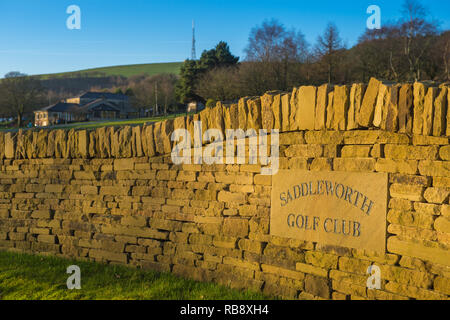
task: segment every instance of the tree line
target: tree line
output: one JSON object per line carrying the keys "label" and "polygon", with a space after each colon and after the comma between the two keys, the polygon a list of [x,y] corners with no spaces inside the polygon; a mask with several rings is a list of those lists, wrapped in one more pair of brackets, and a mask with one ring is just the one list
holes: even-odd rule
{"label": "tree line", "polygon": [[[185,103],[191,101],[232,101],[240,97],[261,95],[265,92],[275,90],[288,91],[297,86],[313,84],[317,85],[325,83],[338,84],[357,82],[367,82],[372,76],[386,81],[407,82],[426,80],[441,81],[450,81],[450,30],[440,30],[437,22],[429,18],[426,8],[417,0],[405,0],[402,9],[402,18],[397,21],[387,23],[379,29],[370,30],[366,29],[353,47],[348,48],[342,39],[337,26],[330,22],[313,45],[309,44],[300,30],[289,30],[277,20],[268,20],[251,30],[243,61],[231,54],[226,43],[221,42],[215,49],[207,52],[198,61],[186,60],[181,70],[180,80],[176,90],[178,102]],[[215,55],[215,60],[210,58]]]}
{"label": "tree line", "polygon": [[20,127],[33,121],[32,111],[54,104],[87,91],[119,93],[129,96],[131,105],[143,116],[154,116],[179,111],[180,105],[175,98],[175,86],[178,80],[178,76],[173,74],[160,74],[152,76],[145,74],[138,75],[127,78],[114,76],[106,77],[94,77],[46,79],[42,79],[38,76],[31,76],[16,71],[7,73],[0,81],[0,119],[14,118],[16,127]]}
{"label": "tree line", "polygon": [[407,82],[426,80],[450,81],[450,30],[440,30],[438,23],[429,18],[426,8],[417,0],[405,0],[402,9],[402,19],[385,24],[379,29],[366,29],[353,47],[348,48],[342,39],[337,26],[331,21],[313,45],[308,43],[300,30],[288,29],[277,20],[267,20],[251,30],[244,59],[234,56],[226,42],[221,41],[214,48],[204,51],[198,60],[186,60],[181,67],[180,75],[163,74],[150,76],[144,74],[130,77],[117,77],[62,79],[43,80],[38,77],[31,77],[19,72],[10,72],[0,82],[0,118],[14,116],[19,127],[26,113],[57,102],[86,90],[115,92],[129,95],[133,106],[145,115],[165,114],[183,109],[184,105],[190,102],[202,102],[210,106],[217,101],[232,101],[245,96],[259,96],[266,92],[275,90],[288,91],[301,85],[340,84],[356,82],[367,82],[372,76],[386,81]]}

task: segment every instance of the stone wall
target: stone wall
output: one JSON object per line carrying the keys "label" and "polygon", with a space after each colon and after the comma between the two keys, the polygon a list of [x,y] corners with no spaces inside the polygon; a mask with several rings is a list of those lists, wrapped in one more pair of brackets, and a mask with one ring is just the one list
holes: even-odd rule
{"label": "stone wall", "polygon": [[[212,281],[236,288],[247,288],[291,299],[450,299],[450,147],[449,143],[450,127],[447,87],[436,88],[426,83],[391,85],[372,79],[368,85],[305,87],[294,89],[292,93],[269,92],[262,97],[244,98],[234,105],[218,105],[199,114],[145,126],[84,130],[20,131],[16,133],[0,133],[0,249],[62,256],[102,262],[125,264],[163,271],[203,281]],[[318,171],[389,172],[389,197],[387,217],[387,253],[383,254],[271,236],[269,226],[272,177],[260,175],[261,165],[173,165],[170,155],[173,145],[169,137],[175,128],[193,129],[193,121],[201,120],[204,128],[280,129],[280,168]],[[366,289],[367,267],[374,263],[381,268],[382,290]]]}

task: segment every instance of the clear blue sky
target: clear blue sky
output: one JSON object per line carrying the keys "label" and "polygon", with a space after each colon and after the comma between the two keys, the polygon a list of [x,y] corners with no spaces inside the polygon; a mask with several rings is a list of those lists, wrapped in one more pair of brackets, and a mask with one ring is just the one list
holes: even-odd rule
{"label": "clear blue sky", "polygon": [[[191,25],[193,18],[196,22],[197,55],[222,40],[228,42],[234,54],[243,57],[245,48],[251,28],[267,19],[276,18],[288,28],[295,27],[303,32],[310,43],[314,43],[329,21],[335,22],[341,32],[342,37],[350,47],[364,31],[368,15],[366,11],[369,5],[375,4],[381,7],[382,22],[399,18],[403,0],[292,0],[125,0],[0,0],[0,32],[1,36],[0,59],[0,77],[12,70],[30,74],[55,73],[105,66],[159,62],[182,61],[190,56],[191,46]],[[441,22],[441,28],[450,30],[450,0],[424,0],[423,2],[429,10],[430,16]],[[67,7],[74,4],[81,8],[82,18],[81,30],[70,30],[66,29]]]}

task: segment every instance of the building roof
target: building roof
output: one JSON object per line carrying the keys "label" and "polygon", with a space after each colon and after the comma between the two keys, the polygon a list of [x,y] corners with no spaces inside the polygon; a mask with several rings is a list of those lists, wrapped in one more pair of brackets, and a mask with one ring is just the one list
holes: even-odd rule
{"label": "building roof", "polygon": [[[88,92],[78,97],[84,99],[92,99],[89,102],[81,105],[73,103],[59,102],[50,106],[34,111],[37,112],[43,112],[41,111],[54,112],[87,113],[95,108],[97,111],[101,110],[105,111],[109,111],[128,112],[135,110],[125,103],[126,108],[121,107],[117,100],[121,101],[128,102],[128,96],[120,94],[115,94],[104,92]],[[96,107],[101,106],[98,108]]]}
{"label": "building roof", "polygon": [[129,97],[125,95],[121,94],[117,94],[106,92],[87,92],[79,96],[80,99],[93,99],[95,100],[100,98],[104,98],[110,100],[117,100],[128,101]]}
{"label": "building roof", "polygon": [[101,110],[106,111],[120,111],[115,104],[109,101],[108,101],[104,98],[100,98],[93,101],[83,105],[79,108],[78,107],[77,112],[84,112],[86,113],[92,110],[96,110],[97,111]]}
{"label": "building roof", "polygon": [[59,103],[54,104],[36,111],[37,112],[41,111],[54,112],[72,112],[78,109],[79,107],[79,105],[77,104],[61,102],[57,102]]}

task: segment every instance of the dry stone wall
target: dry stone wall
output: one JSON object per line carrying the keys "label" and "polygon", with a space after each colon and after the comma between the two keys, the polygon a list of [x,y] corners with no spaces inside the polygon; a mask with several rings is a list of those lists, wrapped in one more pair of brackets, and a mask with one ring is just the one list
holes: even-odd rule
{"label": "dry stone wall", "polygon": [[[85,130],[31,130],[0,134],[0,249],[62,256],[101,262],[116,263],[168,272],[203,281],[212,281],[236,288],[251,289],[292,299],[450,299],[450,144],[449,94],[447,86],[434,87],[428,83],[388,84],[372,79],[368,85],[304,87],[294,89],[292,93],[270,92],[261,97],[242,98],[237,104],[217,106],[194,115],[142,126]],[[269,231],[272,176],[261,175],[261,165],[207,165],[203,164],[173,165],[170,155],[173,147],[171,132],[182,127],[193,133],[195,121],[202,121],[203,129],[280,129],[280,168],[316,171],[384,172],[389,174],[386,251],[384,255],[353,249],[272,236]],[[367,289],[367,269],[372,263],[380,267],[382,283],[380,290]]]}

